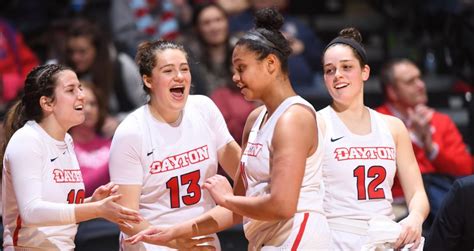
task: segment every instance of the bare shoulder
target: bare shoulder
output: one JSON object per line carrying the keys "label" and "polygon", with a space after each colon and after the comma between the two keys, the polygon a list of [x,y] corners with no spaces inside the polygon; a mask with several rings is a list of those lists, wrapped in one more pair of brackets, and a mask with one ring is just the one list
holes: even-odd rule
{"label": "bare shoulder", "polygon": [[315,122],[316,120],[316,113],[309,107],[305,105],[301,104],[296,104],[291,106],[283,113],[279,119],[278,123],[288,123],[296,125],[298,122],[302,123],[306,123],[311,122],[311,124]]}
{"label": "bare shoulder", "polygon": [[286,135],[287,134],[292,136],[290,137],[296,137],[301,133],[303,138],[309,137],[311,138],[317,136],[313,133],[317,132],[317,128],[316,115],[315,111],[308,106],[299,104],[296,104],[291,106],[279,117],[275,127],[275,131],[274,135],[278,135],[282,133]]}
{"label": "bare shoulder", "polygon": [[383,120],[385,121],[389,128],[392,134],[392,135],[397,136],[403,133],[406,133],[407,131],[406,127],[402,121],[398,118],[394,116],[390,115],[383,114],[379,113]]}
{"label": "bare shoulder", "polygon": [[256,120],[261,112],[264,108],[264,105],[261,105],[253,110],[248,116],[246,123],[246,125],[253,125]]}

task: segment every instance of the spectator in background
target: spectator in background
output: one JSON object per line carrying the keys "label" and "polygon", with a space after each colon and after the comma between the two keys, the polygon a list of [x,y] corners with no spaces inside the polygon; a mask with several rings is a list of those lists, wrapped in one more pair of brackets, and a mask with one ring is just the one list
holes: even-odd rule
{"label": "spectator in background", "polygon": [[230,30],[232,35],[237,35],[244,31],[249,30],[253,24],[253,16],[254,12],[262,8],[275,6],[284,16],[285,22],[281,30],[289,41],[292,48],[292,54],[289,58],[289,65],[290,79],[296,89],[299,87],[312,86],[317,73],[321,68],[322,43],[316,36],[313,30],[304,23],[297,17],[284,12],[290,0],[249,0],[250,4],[250,8],[243,12],[230,17]]}
{"label": "spectator in background", "polygon": [[117,53],[114,49],[111,44],[95,24],[85,19],[78,19],[73,21],[69,29],[66,39],[67,56],[66,60],[66,64],[72,67],[77,74],[80,80],[92,81],[100,90],[102,94],[102,98],[108,101],[107,107],[113,117],[107,117],[102,131],[104,136],[111,137],[120,120],[129,112],[141,105],[145,103],[145,94],[140,86],[141,82],[141,78],[137,67],[134,63],[133,59],[124,53]]}
{"label": "spectator in background", "polygon": [[107,116],[107,112],[104,100],[100,98],[102,96],[98,88],[89,82],[81,81],[85,98],[84,106],[85,120],[82,124],[76,126],[70,129],[70,133],[74,141],[74,147],[81,171],[85,187],[86,197],[91,196],[93,191],[100,186],[106,184],[110,181],[108,166],[108,162],[110,150],[111,139],[105,138],[101,135],[101,129]]}
{"label": "spectator in background", "polygon": [[110,14],[113,37],[118,46],[119,50],[123,51],[133,57],[136,53],[136,49],[140,42],[147,40],[159,40],[157,39],[173,40],[177,38],[179,34],[179,22],[176,13],[174,2],[182,2],[181,10],[188,7],[184,1],[166,0],[159,1],[133,0],[115,0],[111,2]]}
{"label": "spectator in background", "polygon": [[4,19],[0,18],[0,110],[3,117],[7,104],[17,97],[18,93],[22,90],[25,78],[27,74],[31,69],[39,64],[39,62],[36,56],[24,42],[22,35]]}
{"label": "spectator in background", "polygon": [[[449,116],[436,111],[432,108],[427,106],[427,96],[426,85],[422,79],[420,70],[413,62],[407,59],[396,59],[386,64],[382,69],[380,77],[383,91],[387,102],[375,110],[380,112],[398,117],[404,122],[408,129],[417,161],[422,174],[431,209],[430,215],[431,219],[435,216],[440,207],[441,201],[451,185],[453,178],[472,174],[472,160],[460,133]],[[403,192],[397,180],[393,187],[394,202],[398,198],[402,198]]]}
{"label": "spectator in background", "polygon": [[225,10],[219,5],[215,3],[205,3],[195,7],[192,22],[194,30],[193,36],[185,37],[186,42],[192,58],[198,62],[193,67],[194,91],[197,93],[203,93],[208,95],[216,104],[223,115],[230,132],[238,144],[241,143],[242,134],[245,122],[249,114],[255,107],[254,103],[244,99],[239,90],[232,81],[231,62],[232,46],[229,40],[228,19]]}
{"label": "spectator in background", "polygon": [[225,11],[218,5],[213,2],[195,6],[192,19],[193,31],[192,35],[184,37],[184,43],[189,50],[190,56],[196,63],[192,65],[193,77],[193,86],[195,93],[205,94],[209,97],[216,88],[225,86],[232,81],[231,64],[232,45],[229,40],[229,32],[228,19]]}
{"label": "spectator in background", "polygon": [[256,108],[256,103],[249,101],[245,100],[240,92],[240,89],[230,83],[224,87],[220,87],[214,91],[210,98],[214,101],[224,117],[228,128],[231,134],[235,140],[239,145],[242,143],[242,135],[243,131],[247,118],[251,111]]}
{"label": "spectator in background", "polygon": [[474,211],[474,204],[472,199],[474,198],[474,175],[473,175],[456,180],[453,184],[449,192],[446,196],[440,209],[435,219],[425,245],[426,250],[455,251],[467,251],[474,250],[474,218],[471,216]]}

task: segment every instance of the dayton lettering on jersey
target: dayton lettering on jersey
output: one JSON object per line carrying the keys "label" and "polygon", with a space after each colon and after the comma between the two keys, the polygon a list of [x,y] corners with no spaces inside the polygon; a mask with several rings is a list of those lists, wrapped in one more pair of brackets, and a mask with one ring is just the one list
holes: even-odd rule
{"label": "dayton lettering on jersey", "polygon": [[261,145],[263,144],[249,142],[248,141],[247,146],[243,154],[244,155],[252,156],[253,157],[257,157],[257,156],[261,151],[263,146]]}
{"label": "dayton lettering on jersey", "polygon": [[54,177],[52,178],[54,179],[56,183],[79,183],[83,182],[81,171],[78,169],[67,169],[63,170],[59,169],[54,169],[53,172]]}
{"label": "dayton lettering on jersey", "polygon": [[378,159],[391,160],[395,160],[395,149],[392,147],[353,147],[347,148],[345,147],[335,148],[334,155],[335,159],[339,161],[347,160],[364,159]]}
{"label": "dayton lettering on jersey", "polygon": [[185,167],[191,164],[195,164],[203,161],[209,159],[208,146],[206,145],[183,153],[168,157],[161,161],[154,161],[150,166],[150,174],[156,174],[177,169]]}

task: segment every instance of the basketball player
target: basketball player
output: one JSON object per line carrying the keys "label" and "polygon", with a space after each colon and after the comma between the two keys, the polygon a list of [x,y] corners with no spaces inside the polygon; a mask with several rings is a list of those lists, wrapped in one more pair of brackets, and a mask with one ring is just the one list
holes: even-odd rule
{"label": "basketball player", "polygon": [[234,70],[233,79],[247,100],[259,100],[264,104],[250,114],[244,129],[243,140],[244,149],[238,179],[234,188],[234,193],[225,178],[217,175],[206,180],[205,187],[220,207],[205,215],[170,229],[152,228],[129,239],[133,244],[141,240],[153,243],[162,243],[174,238],[206,234],[222,230],[241,221],[244,215],[244,230],[249,243],[249,250],[327,250],[330,246],[330,232],[322,209],[323,192],[321,168],[322,154],[323,149],[319,146],[318,142],[322,134],[318,131],[316,112],[310,104],[294,92],[289,79],[287,60],[291,53],[289,43],[279,30],[283,22],[283,17],[276,10],[267,8],[256,12],[256,28],[243,35],[234,48],[232,59]]}
{"label": "basketball player", "polygon": [[[128,116],[119,126],[113,138],[110,159],[110,176],[112,181],[119,185],[119,191],[123,196],[119,203],[125,206],[139,210],[146,220],[130,229],[121,227],[121,230],[127,235],[135,234],[151,225],[168,226],[196,217],[212,209],[215,205],[210,194],[202,189],[205,179],[217,174],[218,162],[230,176],[234,177],[238,165],[241,150],[230,134],[223,118],[217,107],[209,98],[199,95],[189,95],[191,80],[191,76],[186,53],[181,45],[166,41],[143,42],[139,47],[136,60],[143,79],[144,89],[150,96],[149,103],[139,108]],[[168,250],[168,247],[140,243],[135,245],[121,242],[123,250]],[[219,247],[217,236],[213,235],[214,239],[213,246]]]}
{"label": "basketball player", "polygon": [[374,216],[383,215],[393,219],[391,204],[392,200],[391,189],[396,171],[402,183],[409,209],[409,215],[400,222],[402,229],[398,239],[392,243],[394,248],[403,247],[407,244],[414,243],[414,249],[420,244],[422,224],[427,215],[429,206],[417,164],[406,128],[398,118],[380,114],[363,105],[363,86],[370,72],[365,51],[362,46],[360,32],[353,28],[342,29],[339,35],[328,44],[323,55],[324,78],[325,84],[333,100],[332,104],[319,112],[324,119],[327,131],[322,143],[325,147],[323,166],[323,174],[326,190],[323,204],[326,212],[336,250],[360,250],[368,241],[368,223]]}
{"label": "basketball player", "polygon": [[109,194],[117,192],[117,187],[110,183],[98,188],[91,198],[85,198],[84,186],[80,169],[74,152],[72,139],[67,132],[70,128],[84,122],[84,95],[76,75],[72,70],[60,65],[53,64],[36,67],[28,74],[25,83],[23,97],[8,112],[5,125],[6,141],[2,149],[3,161],[2,190],[4,234],[4,250],[74,250],[74,239],[77,229],[76,223],[99,217],[118,223],[126,228],[126,221],[139,222],[140,217],[136,211],[127,209],[114,202],[121,196]]}

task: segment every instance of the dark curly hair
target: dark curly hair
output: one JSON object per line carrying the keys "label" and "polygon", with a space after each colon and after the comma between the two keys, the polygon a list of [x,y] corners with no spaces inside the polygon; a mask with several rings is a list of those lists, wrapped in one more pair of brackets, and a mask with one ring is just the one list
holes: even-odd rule
{"label": "dark curly hair", "polygon": [[[274,8],[266,8],[258,10],[255,14],[255,28],[239,39],[236,45],[245,45],[248,49],[257,53],[259,61],[271,54],[276,55],[281,62],[281,67],[283,72],[288,73],[288,58],[292,51],[289,42],[280,31],[280,30],[284,23],[284,17]],[[258,36],[262,36],[262,40],[256,39],[251,39],[245,35],[254,33]]]}

